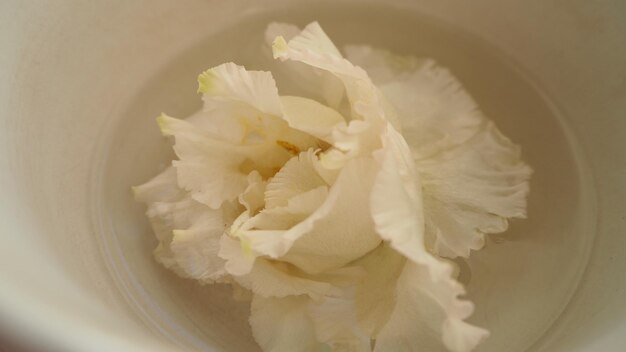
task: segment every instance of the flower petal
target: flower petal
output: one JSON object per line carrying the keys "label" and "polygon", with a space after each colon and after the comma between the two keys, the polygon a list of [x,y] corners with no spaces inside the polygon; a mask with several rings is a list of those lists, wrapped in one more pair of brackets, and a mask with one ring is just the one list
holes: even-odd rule
{"label": "flower petal", "polygon": [[178,172],[178,181],[180,186],[191,192],[192,197],[196,200],[213,208],[217,209],[226,201],[234,200],[247,187],[247,178],[239,169],[237,164],[225,159],[202,159],[198,160],[177,160],[172,163]]}
{"label": "flower petal", "polygon": [[430,267],[435,278],[441,274],[441,269],[434,257],[427,252],[424,242],[424,223],[421,190],[410,151],[403,138],[392,126],[388,125],[384,143],[386,147],[377,155],[381,162],[381,168],[375,180],[370,199],[371,211],[378,234],[384,239],[390,242],[391,247],[412,261]]}
{"label": "flower petal", "polygon": [[357,316],[355,306],[355,300],[353,295],[349,294],[341,297],[325,297],[319,301],[314,301],[309,304],[309,313],[314,325],[317,339],[329,345],[332,351],[353,352],[371,352],[371,341],[369,337],[361,328],[357,320]]}
{"label": "flower petal", "polygon": [[328,277],[310,275],[287,263],[271,260],[264,258],[257,258],[251,271],[247,274],[240,276],[234,278],[240,285],[263,297],[284,297],[302,295],[306,295],[316,299],[327,296],[338,296],[342,293],[341,289],[334,283],[336,275],[329,273]]}
{"label": "flower petal", "polygon": [[265,33],[265,42],[271,46],[276,37],[280,36],[284,37],[287,41],[298,35],[302,31],[296,25],[285,23],[275,22],[271,22],[267,27]]}
{"label": "flower petal", "polygon": [[[287,43],[283,37],[277,37],[273,45],[274,57],[283,60],[291,60],[304,63],[332,74],[342,82],[352,110],[352,118],[371,120],[381,119],[382,109],[377,109],[378,91],[373,85],[365,71],[344,59],[317,22],[313,22],[306,26],[299,35],[295,36]],[[341,107],[337,103],[337,106],[330,106],[340,111]]]}
{"label": "flower petal", "polygon": [[[180,187],[190,192],[193,198],[215,209],[219,208],[223,202],[233,200],[247,188],[247,174],[253,170],[257,170],[261,173],[272,174],[291,157],[291,152],[285,145],[297,149],[302,148],[306,149],[316,144],[314,138],[289,128],[285,121],[277,117],[271,118],[275,122],[269,126],[261,127],[266,129],[267,135],[261,143],[243,144],[236,144],[219,139],[208,132],[187,121],[176,119],[162,115],[158,120],[164,135],[171,135],[175,137],[175,151],[180,160],[173,163],[177,170],[177,180]],[[279,134],[283,139],[277,140]]]}
{"label": "flower petal", "polygon": [[307,152],[303,152],[289,160],[269,182],[265,194],[265,208],[269,209],[286,206],[288,201],[293,197],[321,186],[327,185],[318,173],[313,161],[317,158],[314,150],[310,149]]}
{"label": "flower petal", "polygon": [[259,111],[274,116],[282,116],[281,104],[275,82],[270,72],[258,71],[249,71],[242,67],[231,62],[217,66],[206,71],[198,77],[199,87],[198,91],[204,94],[205,99],[231,100],[247,104]]}
{"label": "flower petal", "polygon": [[258,256],[246,248],[238,239],[224,233],[220,240],[220,248],[217,254],[219,257],[225,260],[225,265],[224,265],[226,272],[234,276],[242,276],[248,274],[252,269]]}
{"label": "flower petal", "polygon": [[218,252],[220,248],[220,238],[224,231],[224,225],[222,212],[218,210],[212,210],[204,213],[190,228],[183,230],[173,230],[173,238],[170,246],[175,260],[178,265],[184,272],[186,277],[196,279],[203,283],[213,283],[226,275],[224,268],[225,261],[218,256]]}
{"label": "flower petal", "polygon": [[[296,224],[288,224],[285,230],[255,230],[243,231],[246,239],[250,241],[251,247],[254,251],[292,263],[308,272],[315,273],[343,265],[361,256],[374,248],[380,243],[380,239],[374,231],[369,213],[368,194],[376,169],[375,163],[367,159],[354,159],[349,162],[341,172],[336,182],[331,188],[325,201],[309,216]],[[358,219],[358,221],[345,221],[348,219]]]}
{"label": "flower petal", "polygon": [[318,342],[314,334],[313,323],[307,313],[307,309],[310,299],[305,296],[293,296],[281,298],[264,298],[256,294],[252,300],[250,322],[254,338],[265,352],[286,352],[290,351],[309,352],[319,352],[324,350],[324,345]]}
{"label": "flower petal", "polygon": [[257,212],[265,206],[265,201],[264,201],[267,183],[262,178],[258,171],[253,171],[247,176],[248,186],[238,197],[239,203],[245,207],[247,212],[252,215]]}
{"label": "flower petal", "polygon": [[390,242],[391,247],[409,259],[398,282],[396,306],[388,321],[377,336],[376,351],[392,351],[441,350],[439,334],[443,335],[444,346],[453,351],[470,351],[487,336],[487,332],[462,322],[471,314],[473,308],[472,303],[458,300],[458,296],[464,294],[462,286],[454,280],[452,265],[435,258],[425,249],[424,222],[422,210],[421,195],[417,186],[417,175],[408,146],[402,137],[389,124],[384,142],[385,147],[380,156],[382,165],[372,192],[371,205],[376,228],[381,236]]}
{"label": "flower petal", "polygon": [[396,283],[406,262],[405,258],[386,244],[384,244],[354,263],[353,265],[361,267],[366,271],[366,275],[357,287],[356,296],[356,308],[359,323],[371,338],[375,339],[380,330],[387,322],[395,306],[396,288]]}
{"label": "flower petal", "polygon": [[252,235],[263,236],[263,231],[284,230],[288,230],[309,217],[324,203],[328,196],[328,187],[323,185],[296,195],[290,198],[285,206],[265,209],[251,219],[245,225],[246,229],[253,229],[242,233],[241,236],[247,238]]}
{"label": "flower petal", "polygon": [[240,171],[240,165],[248,157],[247,153],[253,153],[250,148],[242,147],[237,147],[216,139],[208,133],[200,130],[187,121],[172,118],[162,114],[158,119],[162,132],[166,135],[171,135],[175,137],[175,151],[180,160],[172,162],[177,172],[177,181],[180,187],[190,192],[192,198],[215,209],[219,208],[223,202],[235,199],[244,190],[247,185],[246,175]]}
{"label": "flower petal", "polygon": [[410,56],[397,55],[385,50],[375,48],[365,45],[346,45],[344,48],[346,58],[355,65],[365,69],[372,80],[377,86],[383,85],[392,81],[406,79],[407,76],[418,70],[428,60]]}
{"label": "flower petal", "polygon": [[159,243],[154,252],[155,259],[166,267],[174,271],[181,276],[186,276],[185,272],[180,268],[170,247],[175,229],[187,229],[198,219],[211,210],[206,206],[192,199],[177,186],[176,171],[173,167],[169,167],[163,172],[144,184],[132,188],[137,200],[146,203],[148,207],[146,213]]}
{"label": "flower petal", "polygon": [[351,46],[345,49],[349,59],[367,70],[387,98],[396,109],[402,125],[402,132],[416,154],[422,157],[427,157],[465,142],[475,134],[485,119],[472,98],[462,87],[456,78],[447,70],[438,66],[431,59],[419,59],[409,56],[394,55],[386,51],[362,46]]}
{"label": "flower petal", "polygon": [[[363,273],[361,269],[354,267],[347,267],[320,275],[311,276],[288,264],[261,259],[255,265],[259,270],[256,278],[253,273],[244,277],[235,278],[244,286],[256,293],[252,306],[251,322],[254,326],[257,303],[271,301],[286,307],[297,298],[300,314],[313,324],[309,328],[311,333],[315,332],[317,336],[316,341],[326,342],[331,347],[328,351],[343,351],[366,352],[370,351],[370,338],[362,332],[357,324],[354,306],[354,298],[349,288],[362,279]],[[274,307],[278,315],[273,319],[277,321],[288,313]],[[276,337],[280,337],[282,326],[274,326]],[[270,348],[258,340],[264,349]],[[316,347],[322,348],[323,342]]]}
{"label": "flower petal", "polygon": [[290,96],[281,96],[281,100],[284,113],[284,117],[290,127],[307,133],[329,143],[332,143],[331,135],[334,129],[338,126],[345,125],[345,118],[335,110],[321,104],[313,100],[300,97]]}
{"label": "flower petal", "polygon": [[427,235],[437,253],[448,257],[469,256],[471,250],[481,249],[484,244],[484,234],[504,232],[508,225],[508,218],[525,218],[526,200],[529,188],[528,179],[533,171],[521,161],[519,147],[502,135],[492,123],[488,123],[471,139],[462,145],[439,154],[431,159],[416,160],[423,184]]}
{"label": "flower petal", "polygon": [[[333,148],[326,152],[323,158],[326,168],[342,168],[347,160],[360,156],[367,156],[378,147],[380,132],[383,126],[388,122],[399,128],[396,113],[391,105],[372,82],[365,71],[342,57],[337,50],[333,50],[334,45],[316,21],[306,26],[299,35],[292,38],[288,43],[281,37],[276,38],[273,48],[275,57],[284,60],[291,60],[303,63],[330,73],[338,78],[343,84],[348,101],[335,107],[341,113],[349,107],[344,115],[352,120],[350,125],[361,119],[369,124],[356,127],[348,126],[340,127],[333,137],[332,142]],[[358,128],[361,132],[355,133]],[[343,147],[337,145],[342,143]]]}
{"label": "flower petal", "polygon": [[[186,229],[190,227],[196,222],[212,210],[205,205],[198,202],[188,196],[184,196],[177,200],[173,200],[169,202],[156,202],[148,203],[148,208],[146,214],[151,221],[159,220],[164,228],[169,232],[166,237],[171,239],[171,231],[178,229]],[[160,240],[164,240],[158,233],[156,237]]]}
{"label": "flower petal", "polygon": [[284,60],[289,59],[302,62],[314,67],[328,71],[334,74],[340,78],[343,76],[358,79],[368,79],[367,74],[361,69],[353,65],[348,61],[344,59],[339,51],[317,22],[313,22],[308,25],[296,36],[292,38],[288,42],[282,37],[277,37],[273,43],[273,49],[274,57]]}
{"label": "flower petal", "polygon": [[[338,109],[344,97],[344,90],[343,85],[339,79],[332,74],[328,72],[297,61],[289,61],[277,66],[278,70],[283,70],[287,72],[286,78],[290,81],[306,95],[316,100],[325,102],[329,107]],[[296,26],[290,24],[278,23],[271,23],[268,27],[265,34],[268,45],[272,47],[278,37],[282,38],[277,41],[289,41],[300,34],[301,30]],[[329,47],[331,53],[338,54],[336,48]]]}
{"label": "flower petal", "polygon": [[[284,163],[292,150],[282,148],[287,145],[296,150],[304,150],[317,145],[317,140],[306,133],[289,127],[278,92],[275,82],[270,72],[258,71],[249,71],[244,68],[233,63],[226,63],[208,70],[199,76],[200,91],[204,93],[205,109],[204,121],[201,125],[224,136],[236,144],[242,144],[250,146],[255,155],[249,155],[251,160],[259,167],[270,169],[278,167]],[[263,174],[270,174],[262,170],[258,170]]]}
{"label": "flower petal", "polygon": [[382,352],[392,351],[397,352],[428,351],[438,351],[447,349],[453,352],[467,352],[473,349],[488,336],[488,331],[468,324],[462,321],[472,314],[473,308],[471,302],[460,300],[459,296],[465,293],[463,287],[452,278],[452,266],[446,263],[446,272],[442,277],[434,278],[427,267],[413,262],[407,262],[401,274],[396,287],[397,293],[395,308],[387,323],[377,336],[375,351]]}
{"label": "flower petal", "polygon": [[177,185],[176,174],[176,170],[170,166],[147,182],[141,185],[132,187],[133,194],[136,200],[144,203],[163,202],[168,202],[180,200],[185,194]]}
{"label": "flower petal", "polygon": [[377,164],[372,159],[355,159],[348,163],[331,189],[327,203],[321,206],[328,206],[327,214],[316,221],[312,229],[301,236],[294,242],[290,250],[280,260],[292,263],[307,272],[318,273],[345,265],[369,252],[380,244],[381,239],[374,230],[374,224],[370,214],[369,195],[377,170]]}
{"label": "flower petal", "polygon": [[340,287],[359,279],[364,274],[359,267],[348,267],[326,272],[322,275],[311,275],[288,263],[261,257],[250,248],[245,239],[224,235],[221,242],[220,257],[226,260],[225,268],[237,283],[256,294],[266,297],[284,297],[292,295],[306,295],[317,299],[328,296],[338,296],[343,293]]}
{"label": "flower petal", "polygon": [[351,159],[362,157],[371,157],[373,152],[381,147],[381,136],[384,123],[357,120],[353,120],[344,126],[339,126],[333,131],[332,140],[332,148],[320,154],[320,160],[321,164],[324,168],[332,170],[341,169]]}

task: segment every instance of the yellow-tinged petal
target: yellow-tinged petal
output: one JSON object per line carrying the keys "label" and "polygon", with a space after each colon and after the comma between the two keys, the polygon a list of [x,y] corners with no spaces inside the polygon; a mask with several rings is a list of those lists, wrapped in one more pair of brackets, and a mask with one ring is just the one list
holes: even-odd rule
{"label": "yellow-tinged petal", "polygon": [[[293,61],[289,62],[283,62],[275,68],[285,73],[284,78],[289,81],[302,92],[302,95],[324,102],[333,109],[346,108],[342,103],[344,96],[344,90],[343,85],[340,80],[330,73],[300,62]],[[293,25],[280,23],[271,23],[268,27],[265,34],[267,44],[273,48],[275,58],[286,53],[288,46],[287,42],[302,33],[299,28]]]}
{"label": "yellow-tinged petal", "polygon": [[205,98],[209,98],[224,99],[244,103],[249,105],[259,111],[274,116],[280,116],[282,112],[277,88],[271,73],[263,71],[248,71],[242,66],[237,65],[233,63],[226,63],[210,69],[201,74],[198,79],[199,83],[199,91],[205,94]]}
{"label": "yellow-tinged petal", "polygon": [[288,46],[286,40],[281,36],[277,36],[273,41],[272,45],[272,49],[274,58],[278,58],[285,54],[288,50]]}

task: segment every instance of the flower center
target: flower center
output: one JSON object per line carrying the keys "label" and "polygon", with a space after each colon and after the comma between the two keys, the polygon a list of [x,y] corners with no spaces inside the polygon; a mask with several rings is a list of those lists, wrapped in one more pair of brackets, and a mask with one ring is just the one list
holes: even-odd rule
{"label": "flower center", "polygon": [[291,154],[295,156],[299,155],[301,152],[300,148],[286,141],[280,140],[276,140],[276,144],[277,144]]}

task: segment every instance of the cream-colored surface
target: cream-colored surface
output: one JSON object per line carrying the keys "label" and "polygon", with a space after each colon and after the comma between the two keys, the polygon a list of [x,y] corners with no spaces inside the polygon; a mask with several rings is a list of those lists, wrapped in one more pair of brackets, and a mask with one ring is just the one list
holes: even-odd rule
{"label": "cream-colored surface", "polygon": [[[165,274],[150,259],[140,219],[141,207],[126,202],[126,186],[153,174],[168,147],[157,140],[153,117],[167,107],[169,113],[187,114],[197,108],[192,77],[206,66],[229,60],[229,54],[238,53],[251,63],[258,48],[222,41],[219,48],[201,49],[208,38],[223,29],[234,39],[254,29],[240,24],[243,18],[273,19],[260,13],[276,11],[281,20],[291,18],[285,1],[156,1],[41,1],[37,2],[7,1],[0,4],[0,164],[0,232],[4,241],[0,247],[0,328],[31,342],[53,345],[67,351],[178,351],[157,329],[179,342],[204,348],[250,350],[254,348],[245,329],[245,309],[205,302],[200,308],[193,302],[209,295],[217,301],[230,293],[218,290],[207,291]],[[626,108],[626,3],[616,0],[597,4],[583,0],[477,1],[394,1],[407,16],[414,11],[450,24],[481,39],[516,62],[558,107],[576,137],[574,145],[558,122],[528,118],[531,125],[498,118],[506,133],[515,132],[526,153],[538,163],[535,205],[542,211],[512,230],[512,240],[494,248],[491,255],[501,261],[494,272],[515,273],[528,282],[527,286],[493,280],[493,272],[478,270],[469,287],[486,281],[498,289],[473,288],[478,307],[489,307],[478,318],[497,327],[485,350],[523,351],[530,343],[533,351],[618,351],[626,348],[626,257],[625,214]],[[486,98],[515,91],[504,86],[488,89],[490,82],[507,82],[494,76],[480,85],[470,63],[477,57],[451,58],[447,64],[461,73]],[[317,14],[334,23],[350,22],[345,7],[335,15],[309,4],[310,12],[301,6],[293,14],[299,22]],[[115,232],[123,250],[110,250],[106,261],[99,247],[113,248],[108,231]],[[591,239],[595,243],[579,287],[575,288]],[[494,113],[525,103],[504,101],[490,105]],[[359,8],[353,16],[371,16],[363,2],[341,1]],[[518,251],[546,250],[549,255],[514,257]],[[343,41],[350,39],[350,26],[335,29]],[[151,88],[168,84],[184,88],[171,97],[171,90]],[[550,136],[532,132],[543,127],[559,138],[551,145]],[[563,178],[562,193],[546,188],[556,184],[557,176]],[[491,265],[485,256],[474,259],[473,266]],[[549,115],[547,106],[524,112]],[[128,297],[150,297],[149,302],[128,302]],[[401,38],[412,43],[421,40],[417,33]],[[136,274],[135,282],[124,276],[123,269]],[[371,41],[383,41],[387,36],[371,34]],[[573,290],[573,298],[562,315],[559,305],[566,305]],[[514,303],[494,296],[516,296]],[[566,158],[541,160],[541,154]],[[518,336],[541,337],[536,343]],[[441,56],[450,55],[449,49],[440,47]],[[138,285],[119,290],[120,283]],[[534,327],[532,315],[543,317]],[[401,40],[386,43],[398,49]],[[136,287],[150,288],[147,292],[137,292]],[[522,229],[539,229],[529,235]],[[150,153],[128,156],[142,150]]]}

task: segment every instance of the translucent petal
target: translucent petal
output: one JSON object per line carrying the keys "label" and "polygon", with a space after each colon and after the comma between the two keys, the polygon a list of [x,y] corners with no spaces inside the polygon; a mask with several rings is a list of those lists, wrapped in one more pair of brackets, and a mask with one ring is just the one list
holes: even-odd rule
{"label": "translucent petal", "polygon": [[264,298],[256,294],[252,300],[250,322],[254,338],[265,352],[288,352],[292,351],[305,352],[317,352],[324,351],[324,345],[318,342],[314,334],[313,323],[307,313],[307,309],[310,299],[304,296],[294,296],[282,298]]}
{"label": "translucent petal", "polygon": [[383,85],[391,81],[405,79],[411,74],[417,70],[426,63],[427,59],[422,59],[412,56],[404,56],[394,54],[388,51],[364,45],[348,45],[344,47],[345,57],[355,65],[365,69],[369,76],[377,86]]}
{"label": "translucent petal", "polygon": [[147,215],[159,243],[154,253],[156,260],[168,268],[173,270],[181,276],[186,276],[185,272],[180,268],[170,247],[175,229],[187,229],[210,209],[206,206],[194,200],[177,186],[176,171],[173,167],[169,167],[163,172],[144,184],[132,188],[136,199],[147,204]]}
{"label": "translucent petal", "polygon": [[[166,268],[172,271],[181,277],[186,277],[185,273],[178,265],[176,261],[169,245],[172,236],[172,232],[170,230],[169,234],[170,238],[167,242],[159,242],[153,253],[155,260]],[[153,223],[153,229],[155,228],[154,221]],[[153,230],[156,232],[157,230]]]}
{"label": "translucent petal", "polygon": [[421,195],[417,186],[417,177],[408,146],[401,137],[392,127],[388,126],[384,151],[378,156],[382,165],[372,192],[371,203],[373,215],[377,230],[382,237],[390,242],[391,247],[409,259],[400,277],[397,288],[396,305],[388,321],[377,336],[376,351],[407,351],[423,350],[434,351],[441,350],[440,334],[445,346],[453,351],[468,351],[472,349],[486,337],[487,331],[462,323],[473,311],[471,303],[458,300],[458,296],[464,294],[463,288],[453,278],[452,266],[437,259],[426,250],[424,243],[424,223],[422,210]]}
{"label": "translucent petal", "polygon": [[311,302],[309,306],[309,313],[314,325],[317,339],[329,345],[332,351],[351,352],[371,352],[371,342],[369,337],[361,328],[357,320],[354,296],[347,291],[347,295],[340,297],[325,297],[318,301]]}
{"label": "translucent petal", "polygon": [[186,277],[196,279],[204,283],[212,283],[226,275],[224,267],[225,261],[218,256],[218,252],[220,248],[220,238],[224,231],[224,224],[221,210],[209,210],[202,215],[190,228],[183,230],[173,230],[173,238],[170,246],[175,260],[178,265],[184,272]]}
{"label": "translucent petal", "polygon": [[[326,342],[331,348],[327,351],[344,351],[365,352],[370,351],[370,339],[360,328],[357,322],[352,290],[348,288],[363,278],[363,273],[359,268],[348,267],[326,273],[322,275],[311,276],[287,264],[260,259],[255,266],[257,278],[253,273],[244,277],[237,278],[242,285],[249,288],[256,293],[255,299],[284,298],[289,300],[281,301],[286,305],[295,297],[301,298],[302,314],[312,320],[311,332],[315,332],[317,341]],[[255,318],[255,305],[253,301],[253,311],[251,321]],[[281,327],[276,327],[276,333],[280,334]],[[282,315],[286,314],[278,309],[277,313]]]}
{"label": "translucent petal", "polygon": [[175,271],[181,276],[186,276],[178,265],[171,250],[170,245],[173,238],[173,230],[177,228],[185,228],[189,226],[191,221],[186,213],[197,213],[201,215],[202,211],[194,205],[199,203],[189,199],[170,203],[162,202],[149,204],[147,214],[156,237],[159,242],[154,252],[155,259],[166,267]]}
{"label": "translucent petal", "polygon": [[431,59],[419,59],[409,56],[394,55],[386,51],[363,46],[349,46],[346,50],[349,59],[364,68],[396,109],[402,125],[402,132],[412,149],[421,157],[427,157],[465,142],[475,134],[485,119],[472,98],[462,87],[458,80],[447,70],[438,66]]}
{"label": "translucent petal", "polygon": [[474,101],[462,88],[459,82],[446,70],[435,65],[433,61],[394,55],[386,51],[363,46],[351,46],[346,49],[348,57],[356,63],[364,67],[398,109],[403,125],[403,133],[413,150],[424,187],[424,207],[426,223],[426,238],[430,247],[440,255],[452,257],[469,255],[470,250],[482,248],[485,234],[505,231],[507,225],[506,217],[524,217],[530,169],[519,160],[519,149],[499,133],[479,112]]}
{"label": "translucent petal", "polygon": [[370,201],[372,214],[378,234],[390,243],[391,247],[412,261],[430,267],[435,278],[441,274],[441,269],[436,260],[427,252],[424,242],[424,222],[421,190],[411,155],[406,143],[398,133],[389,125],[385,139],[385,148],[377,156],[381,163],[381,168],[376,178],[372,191]]}
{"label": "translucent petal", "polygon": [[529,189],[528,180],[532,172],[530,168],[520,160],[520,149],[501,134],[492,123],[487,123],[484,128],[471,139],[462,145],[439,154],[430,159],[417,160],[417,165],[423,182],[427,238],[434,242],[432,246],[438,254],[453,257],[459,256],[468,257],[471,250],[480,249],[484,243],[484,234],[504,232],[507,228],[509,218],[523,218],[526,214],[526,199]]}
{"label": "translucent petal", "polygon": [[[186,195],[176,200],[161,202],[156,202],[148,203],[148,207],[146,213],[149,219],[159,219],[168,230],[170,232],[176,229],[186,229],[190,227],[196,222],[212,210],[205,205],[198,202]],[[172,236],[169,233],[167,237]],[[158,239],[162,239],[157,236]]]}
{"label": "translucent petal", "polygon": [[467,352],[472,350],[488,336],[488,331],[468,324],[463,321],[472,313],[473,307],[472,303],[458,298],[465,293],[463,287],[452,278],[452,265],[445,265],[446,273],[442,277],[434,278],[426,266],[407,261],[396,286],[397,292],[395,308],[388,321],[377,336],[375,351],[383,352],[442,351],[449,350],[453,352]]}
{"label": "translucent petal", "polygon": [[133,194],[136,200],[144,203],[176,201],[182,198],[185,193],[177,186],[176,171],[173,167],[168,167],[162,172],[147,182],[141,185],[132,187]]}

